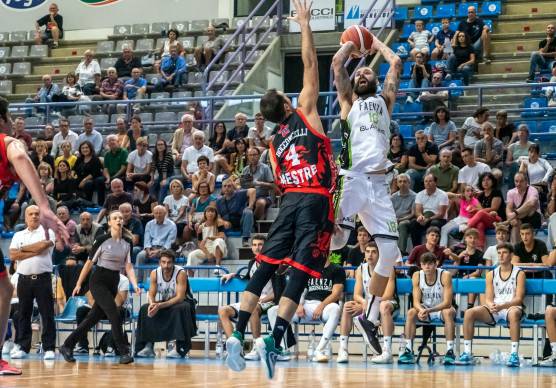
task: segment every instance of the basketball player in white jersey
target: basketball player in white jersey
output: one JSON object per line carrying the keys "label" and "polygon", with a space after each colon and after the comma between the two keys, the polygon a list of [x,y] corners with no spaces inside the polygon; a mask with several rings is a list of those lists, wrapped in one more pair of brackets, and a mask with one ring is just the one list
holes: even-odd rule
{"label": "basketball player in white jersey", "polygon": [[356,70],[353,85],[344,64],[350,56],[359,57],[366,54],[357,49],[353,42],[347,41],[334,56],[333,65],[335,80],[341,112],[342,152],[339,159],[341,169],[335,197],[337,227],[331,245],[332,251],[345,246],[350,231],[354,226],[354,219],[357,214],[377,244],[380,254],[370,286],[369,299],[366,314],[359,315],[354,321],[373,353],[377,355],[382,352],[377,335],[377,329],[380,303],[395,262],[401,256],[397,244],[398,236],[396,216],[390,198],[385,174],[392,164],[387,157],[390,134],[390,119],[395,103],[402,63],[400,58],[380,40],[374,37],[371,51],[378,51],[391,66],[386,76],[381,94],[377,94],[378,83],[377,76],[370,67],[362,67]]}
{"label": "basketball player in white jersey", "polygon": [[412,277],[413,291],[413,306],[408,312],[405,327],[406,344],[404,353],[399,356],[399,364],[415,364],[415,359],[412,342],[415,336],[417,322],[423,322],[428,323],[434,321],[440,321],[444,322],[445,327],[444,331],[447,343],[447,348],[444,360],[444,365],[453,365],[455,362],[455,357],[453,349],[454,345],[455,329],[455,319],[456,311],[453,305],[453,300],[452,277],[449,272],[437,267],[437,257],[432,253],[428,252],[420,257],[421,270],[414,273]]}
{"label": "basketball player in white jersey", "polygon": [[[355,283],[353,295],[353,300],[345,303],[341,319],[340,332],[340,344],[338,352],[337,363],[347,363],[349,360],[348,343],[349,335],[351,331],[353,322],[353,318],[364,313],[366,308],[366,301],[369,297],[369,288],[374,269],[379,259],[379,253],[376,243],[370,242],[365,249],[364,262],[355,270]],[[394,312],[399,310],[399,304],[396,297],[395,288],[396,283],[395,272],[393,271],[384,294],[383,304],[389,304],[382,309],[388,310],[391,319]],[[383,327],[385,342],[387,341],[388,331]],[[370,362],[375,362],[374,357]],[[391,325],[393,332],[393,321]],[[391,332],[389,338],[391,343]]]}
{"label": "basketball player in white jersey", "polygon": [[472,341],[474,333],[474,325],[476,321],[482,322],[493,326],[500,322],[506,322],[510,329],[511,345],[511,353],[506,365],[510,367],[519,367],[520,363],[518,350],[519,344],[521,320],[524,314],[523,307],[523,302],[525,294],[525,273],[518,267],[514,266],[511,262],[513,251],[512,245],[508,243],[498,245],[497,249],[499,261],[499,265],[494,270],[487,273],[485,281],[486,288],[485,292],[486,304],[466,310],[464,317],[464,351],[460,356],[457,364],[469,365],[474,363],[472,352]]}

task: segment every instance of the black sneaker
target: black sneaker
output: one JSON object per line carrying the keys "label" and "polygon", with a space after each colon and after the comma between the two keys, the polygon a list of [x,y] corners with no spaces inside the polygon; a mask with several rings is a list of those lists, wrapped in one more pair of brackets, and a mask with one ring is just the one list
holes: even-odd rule
{"label": "black sneaker", "polygon": [[134,362],[134,358],[130,355],[129,354],[125,354],[121,356],[120,355],[119,364],[129,364]]}
{"label": "black sneaker", "polygon": [[362,314],[355,318],[354,323],[357,328],[362,335],[366,343],[370,348],[373,354],[378,355],[382,354],[382,349],[378,337],[378,331],[376,326],[371,322]]}
{"label": "black sneaker", "polygon": [[59,348],[59,352],[63,357],[66,362],[74,363],[76,360],[73,355],[73,350],[63,345]]}

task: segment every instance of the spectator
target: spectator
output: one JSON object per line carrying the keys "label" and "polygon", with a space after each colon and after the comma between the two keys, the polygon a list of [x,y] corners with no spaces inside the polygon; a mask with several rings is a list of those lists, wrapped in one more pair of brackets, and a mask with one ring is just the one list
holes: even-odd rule
{"label": "spectator", "polygon": [[[199,248],[193,251],[188,254],[187,267],[201,265],[206,259],[210,262],[214,261],[216,266],[220,266],[222,259],[227,256],[227,249],[224,231],[224,221],[221,220],[215,207],[209,206],[205,209],[201,223],[196,226],[196,230],[199,241]],[[215,268],[214,274],[220,274],[220,270]]]}
{"label": "spectator", "polygon": [[514,124],[508,121],[508,115],[507,111],[503,110],[499,110],[496,114],[496,122],[495,135],[498,139],[502,141],[505,149],[512,143],[517,139],[517,133],[516,128]]}
{"label": "spectator", "polygon": [[133,193],[133,203],[134,213],[137,214],[143,225],[146,225],[147,222],[153,219],[153,213],[154,207],[158,205],[159,203],[157,199],[149,193],[149,189],[148,185],[144,182],[139,181],[134,184]]}
{"label": "spectator", "polygon": [[[182,45],[179,39],[179,32],[175,29],[169,29],[167,33],[167,38],[162,46],[159,51],[159,53],[161,60],[170,57],[170,49],[172,46],[176,46],[178,54],[182,54],[184,50]],[[155,63],[155,68],[160,66],[160,62]]]}
{"label": "spectator", "polygon": [[142,69],[141,59],[133,55],[133,52],[130,46],[125,43],[122,47],[122,54],[117,60],[114,66],[119,77],[123,82],[127,81],[128,79],[132,77],[132,70],[135,68]]}
{"label": "spectator", "polygon": [[483,20],[477,17],[476,8],[473,6],[468,6],[468,18],[459,23],[455,36],[457,37],[460,32],[469,36],[470,43],[475,53],[478,58],[483,58],[485,63],[489,64],[492,59],[490,55],[490,31],[488,26],[486,26]]}
{"label": "spectator", "polygon": [[[123,95],[123,91],[124,85],[122,81],[118,79],[118,75],[117,70],[113,67],[109,67],[107,70],[107,76],[102,82],[99,91],[99,95],[93,97],[93,100],[101,101],[103,100],[110,101],[121,100]],[[103,109],[105,113],[110,114],[116,111],[116,105],[112,104],[106,104]]]}
{"label": "spectator", "polygon": [[550,250],[554,249],[556,246],[556,184],[556,179],[552,179],[550,189],[548,194],[548,198],[547,209],[545,215],[548,222],[548,233],[547,244]]}
{"label": "spectator", "polygon": [[253,213],[256,197],[256,190],[252,188],[245,190],[236,190],[233,180],[228,178],[222,184],[222,196],[217,199],[217,207],[218,213],[225,222],[225,229],[240,230],[242,233],[243,246],[247,246],[254,222]]}
{"label": "spectator", "polygon": [[[139,100],[144,99],[147,87],[147,81],[141,77],[142,72],[142,68],[133,68],[131,74],[131,79],[125,80],[123,91],[123,100],[126,101],[135,100]],[[132,104],[132,112],[137,112],[139,109],[139,104]],[[128,106],[126,105],[120,104],[122,105],[118,105],[118,111],[124,111],[122,110]]]}
{"label": "spectator", "polygon": [[[343,258],[342,266],[349,266],[358,267],[363,261],[365,257],[365,249],[371,241],[371,237],[365,227],[361,226],[357,228],[357,244],[349,250],[349,252],[346,258]],[[348,270],[349,276],[353,278],[354,272],[353,270]]]}
{"label": "spectator", "polygon": [[529,74],[526,82],[533,82],[537,68],[541,71],[547,69],[551,70],[556,60],[556,48],[555,29],[555,25],[551,23],[546,26],[546,38],[539,42],[539,50],[531,53]]}
{"label": "spectator", "polygon": [[[428,140],[433,143],[441,150],[446,147],[453,148],[457,137],[457,129],[454,123],[450,118],[450,113],[448,109],[442,106],[436,108],[433,114],[433,122],[430,126],[426,128],[425,132],[428,136]],[[437,75],[437,72],[433,77]]]}
{"label": "spectator", "polygon": [[416,60],[417,56],[417,52],[423,54],[425,62],[430,52],[429,45],[434,39],[434,35],[429,31],[424,29],[424,20],[416,20],[415,23],[415,31],[412,32],[407,40],[411,47],[410,56],[412,60]]}
{"label": "spectator", "polygon": [[64,205],[74,209],[78,205],[77,201],[78,182],[73,172],[70,167],[70,163],[66,160],[59,160],[55,173],[54,188],[52,195],[57,202],[58,206]]}
{"label": "spectator", "polygon": [[[468,228],[464,234],[465,249],[457,255],[450,248],[446,248],[445,253],[448,257],[454,261],[454,265],[461,266],[470,266],[477,267],[482,266],[485,264],[483,256],[483,252],[476,248],[476,242],[478,238],[478,233],[476,229]],[[481,278],[481,269],[460,269],[457,273],[457,277],[464,279],[477,278]],[[470,294],[468,297],[468,301],[467,310],[473,307],[475,299],[475,294]]]}
{"label": "spectator", "polygon": [[152,154],[148,149],[148,141],[146,137],[141,137],[137,139],[136,144],[137,149],[129,153],[127,160],[126,177],[126,188],[131,191],[135,182],[141,181],[149,183],[151,178]]}
{"label": "spectator", "polygon": [[477,198],[482,208],[468,221],[468,227],[477,229],[479,233],[478,242],[478,247],[484,250],[486,238],[485,234],[486,230],[493,227],[497,221],[499,222],[505,219],[505,205],[502,193],[497,187],[497,179],[491,172],[485,172],[479,176],[479,186],[480,192]]}
{"label": "spectator", "polygon": [[127,133],[129,140],[129,144],[128,148],[130,152],[136,150],[136,143],[138,139],[147,136],[147,135],[142,126],[142,121],[140,116],[134,115],[130,121],[130,128]]}
{"label": "spectator", "polygon": [[403,256],[407,256],[407,241],[410,234],[410,227],[411,223],[415,217],[415,203],[416,193],[410,189],[410,179],[408,175],[403,173],[398,175],[396,179],[399,190],[391,196],[392,203],[394,208],[397,220],[399,233],[398,246]]}
{"label": "spectator", "polygon": [[124,191],[124,185],[121,179],[115,178],[110,183],[111,193],[107,196],[102,208],[97,217],[97,222],[100,223],[106,215],[115,210],[117,210],[122,203],[132,203],[133,200],[131,194]]}
{"label": "spectator", "polygon": [[249,128],[246,124],[247,119],[247,115],[241,112],[239,112],[234,115],[235,123],[234,128],[230,129],[226,134],[226,139],[223,147],[229,150],[234,148],[234,141],[237,139],[244,139],[248,137]]}
{"label": "spectator", "polygon": [[127,130],[128,132],[127,125],[125,119],[126,118],[121,116],[116,119],[116,128],[117,132],[116,134],[118,141],[119,146],[124,149],[128,150],[129,144],[129,138],[127,135]]}
{"label": "spectator", "polygon": [[197,331],[195,316],[195,301],[192,296],[187,276],[183,269],[175,264],[176,254],[170,250],[164,250],[160,253],[159,266],[150,273],[150,285],[148,295],[148,302],[140,307],[137,328],[137,357],[156,357],[153,348],[155,342],[175,340],[175,347],[167,353],[167,358],[184,358],[192,347],[191,338],[195,336]]}
{"label": "spectator", "polygon": [[435,37],[435,47],[432,52],[431,58],[434,60],[447,60],[450,54],[452,54],[452,42],[455,32],[450,29],[450,18],[445,17],[441,19],[442,24],[441,28],[438,32]]}
{"label": "spectator", "polygon": [[444,253],[445,247],[439,245],[440,237],[440,228],[433,226],[426,229],[425,239],[425,243],[421,245],[414,246],[408,258],[407,264],[411,266],[415,266],[419,271],[421,268],[421,257],[427,253],[431,253],[435,255],[437,259],[437,266],[441,267],[443,263],[447,258]]}
{"label": "spectator", "polygon": [[199,130],[193,126],[194,117],[190,114],[184,114],[181,118],[181,125],[175,130],[171,141],[172,147],[172,154],[175,161],[181,161],[184,152],[186,148],[190,147],[193,143],[192,134]]}
{"label": "spectator", "polygon": [[57,168],[60,161],[63,160],[69,163],[70,169],[72,171],[77,159],[76,155],[73,152],[71,143],[68,141],[64,141],[61,145],[60,147],[62,151],[62,154],[56,158],[54,162],[55,168]]}
{"label": "spectator", "polygon": [[157,79],[155,86],[157,89],[161,89],[168,85],[172,85],[176,87],[181,86],[183,77],[187,70],[187,66],[184,57],[179,54],[177,46],[173,45],[170,48],[170,55],[162,58],[159,72],[160,78]]}
{"label": "spectator", "polygon": [[479,180],[479,176],[486,172],[491,172],[490,167],[484,163],[475,161],[474,151],[470,148],[466,147],[462,149],[462,158],[466,166],[460,169],[458,176],[458,183],[460,187],[460,191],[462,191],[466,185],[471,185],[474,189],[478,190]]}
{"label": "spectator", "polygon": [[179,179],[173,179],[170,184],[170,194],[164,198],[163,203],[167,210],[168,218],[176,224],[177,230],[177,234],[181,240],[181,238],[186,241],[190,240],[191,236],[191,232],[189,228],[185,231],[187,224],[187,210],[189,206],[189,201],[187,197],[184,193],[184,187]]}
{"label": "spectator", "polygon": [[554,170],[551,164],[545,159],[540,157],[540,148],[538,144],[534,144],[529,147],[529,157],[520,157],[517,162],[520,165],[519,172],[523,173],[528,179],[530,185],[537,189],[541,205],[541,208],[545,208],[547,200],[548,188],[548,183],[553,177]]}
{"label": "spectator", "polygon": [[45,162],[41,162],[37,168],[38,173],[40,182],[43,189],[49,196],[52,193],[54,186],[53,170],[51,165]]}
{"label": "spectator", "polygon": [[[415,59],[415,63],[411,69],[411,74],[409,84],[409,89],[418,88],[428,88],[431,80],[432,69],[430,65],[426,61],[425,54],[419,51],[414,54]],[[413,103],[418,96],[420,92],[409,92],[405,103]],[[414,49],[412,52],[416,50]],[[428,51],[428,44],[427,49]]]}
{"label": "spectator", "polygon": [[[40,141],[41,140],[46,142],[47,143],[48,151],[50,151],[53,145],[54,131],[54,127],[51,123],[47,123],[44,127],[42,131],[39,132],[36,136],[36,141]],[[32,148],[34,148],[34,144],[32,144]]]}
{"label": "spectator", "polygon": [[511,233],[511,240],[514,244],[518,242],[519,236],[520,225],[525,223],[531,225],[536,229],[541,226],[542,218],[540,208],[539,195],[537,189],[527,184],[527,179],[523,173],[518,172],[514,178],[515,187],[507,192],[506,217],[512,228]]}
{"label": "spectator", "polygon": [[198,189],[198,184],[205,182],[209,185],[210,191],[213,192],[215,188],[216,178],[214,174],[209,170],[209,159],[203,155],[198,158],[197,162],[199,169],[197,172],[192,175],[192,191],[190,197],[191,200],[197,195]]}
{"label": "spectator", "polygon": [[429,226],[434,226],[441,228],[446,222],[446,213],[449,201],[447,194],[443,191],[437,188],[437,180],[435,176],[431,174],[426,174],[424,180],[425,189],[416,195],[415,204],[415,209],[416,219],[411,222],[411,238],[414,247],[420,244],[424,233]]}
{"label": "spectator", "polygon": [[57,237],[55,243],[54,250],[52,254],[52,261],[54,265],[58,265],[65,264],[66,260],[71,253],[71,248],[75,240],[75,236],[77,225],[75,221],[71,219],[70,215],[70,211],[68,207],[63,205],[57,207],[56,214],[58,218],[66,227],[69,233],[70,237],[69,243],[67,243],[60,238]]}
{"label": "spectator", "polygon": [[93,222],[92,215],[87,212],[81,213],[79,218],[80,222],[76,227],[75,236],[75,241],[71,248],[71,252],[75,260],[79,261],[83,263],[87,260],[91,252],[94,241],[97,236],[103,233],[102,227],[97,222]]}
{"label": "spectator", "polygon": [[487,266],[498,266],[498,257],[497,248],[499,245],[508,243],[509,233],[509,229],[507,225],[503,224],[497,224],[495,228],[495,233],[496,243],[488,247],[484,253],[483,257],[484,257],[486,267]]}
{"label": "spectator", "polygon": [[104,203],[105,197],[105,179],[103,173],[103,166],[94,149],[90,141],[83,141],[79,147],[79,156],[75,165],[75,171],[80,193],[87,201],[92,201],[94,192],[97,192],[97,203]]}
{"label": "spectator", "polygon": [[213,132],[209,140],[209,148],[213,149],[214,153],[218,155],[222,153],[225,149],[224,150],[224,145],[226,138],[226,127],[224,122],[216,122],[214,125]]}
{"label": "spectator", "polygon": [[207,28],[206,32],[208,39],[202,43],[202,47],[196,47],[194,51],[194,55],[196,62],[197,66],[199,67],[200,71],[204,71],[205,67],[210,63],[215,55],[220,51],[224,44],[223,40],[217,37],[215,28],[211,24]]}
{"label": "spectator", "polygon": [[56,158],[58,156],[62,153],[60,146],[64,141],[69,141],[71,144],[71,149],[77,150],[78,135],[70,129],[69,121],[62,117],[59,121],[59,131],[53,138],[53,143],[51,153],[52,157]]}
{"label": "spectator", "polygon": [[[170,219],[166,217],[167,211],[165,207],[161,205],[157,205],[153,211],[154,219],[148,222],[145,228],[143,250],[137,255],[136,262],[136,266],[141,266],[147,263],[159,259],[161,251],[164,249],[170,249],[176,238],[177,232],[176,225]],[[142,280],[142,274],[137,277]]]}
{"label": "spectator", "polygon": [[[35,44],[39,45],[43,43],[51,43],[51,48],[58,48],[59,40],[63,38],[64,33],[63,26],[63,17],[59,13],[59,9],[56,3],[49,4],[49,14],[46,15],[38,19],[35,23],[35,34],[34,38]],[[45,26],[45,30],[41,32],[41,27]]]}
{"label": "spectator", "polygon": [[[42,84],[36,95],[32,98],[27,98],[24,103],[49,103],[53,101],[54,96],[60,94],[60,90],[57,84],[52,82],[52,78],[49,74],[42,76]],[[33,109],[29,107],[26,111],[26,116],[33,116]],[[45,107],[37,107],[36,110],[38,112],[46,112]]]}
{"label": "spectator", "polygon": [[46,163],[52,167],[50,168],[54,168],[54,160],[52,156],[48,153],[48,149],[47,142],[42,140],[36,140],[34,150],[30,154],[30,158],[36,168],[38,167],[40,163]]}
{"label": "spectator", "polygon": [[92,117],[84,117],[83,123],[84,131],[78,136],[77,143],[77,147],[73,150],[78,151],[81,145],[86,141],[90,142],[96,155],[100,155],[102,151],[103,147],[103,138],[100,132],[94,129],[94,121]]}
{"label": "spectator", "polygon": [[415,191],[419,191],[423,186],[423,178],[428,168],[435,164],[439,154],[438,147],[433,143],[427,140],[424,130],[418,130],[415,134],[416,144],[409,149],[408,156],[409,161],[408,164],[409,169],[407,173],[410,177],[412,182],[412,186]]}
{"label": "spectator", "polygon": [[[488,121],[483,123],[482,127],[483,131],[483,138],[475,143],[474,150],[474,155],[476,160],[481,163],[484,163],[492,169],[501,169],[503,166],[503,156],[504,146],[501,140],[500,140],[494,136],[494,126]],[[497,173],[501,176],[501,172]]]}
{"label": "spectator", "polygon": [[268,148],[271,135],[271,129],[265,126],[265,121],[262,113],[259,112],[255,114],[255,126],[249,129],[248,135],[249,143],[249,147],[258,147],[261,152]]}
{"label": "spectator", "polygon": [[134,216],[133,212],[133,208],[131,203],[126,202],[120,205],[118,209],[122,216],[123,226],[131,233],[131,237],[133,245],[131,255],[132,262],[134,262],[137,255],[142,249],[144,230],[143,226],[140,220]]}
{"label": "spectator", "polygon": [[516,162],[520,159],[519,158],[528,156],[530,146],[534,144],[533,142],[529,141],[529,127],[525,124],[520,124],[518,128],[517,133],[518,141],[513,143],[508,146],[508,150],[506,160],[506,165],[515,168],[510,170],[510,174],[513,176],[512,172],[517,172],[520,165]]}
{"label": "spectator", "polygon": [[101,71],[99,64],[95,58],[94,60],[94,52],[89,49],[84,52],[84,57],[82,62],[76,67],[75,73],[78,77],[78,82],[84,94],[88,96],[99,94]]}
{"label": "spectator", "polygon": [[21,140],[26,147],[29,152],[31,150],[32,142],[32,137],[30,133],[25,130],[25,121],[23,117],[17,117],[14,122],[14,131],[12,136],[16,139]]}
{"label": "spectator", "polygon": [[192,201],[192,205],[190,211],[188,215],[189,225],[193,228],[195,224],[201,222],[205,209],[209,206],[216,207],[216,202],[217,198],[212,192],[208,183],[206,182],[200,182],[197,189],[198,191],[197,195]]}
{"label": "spectator", "polygon": [[26,358],[31,350],[32,340],[31,318],[33,310],[33,304],[35,300],[41,316],[42,328],[42,346],[45,352],[44,360],[53,360],[55,356],[56,329],[54,319],[54,304],[51,275],[53,269],[51,255],[55,240],[54,232],[49,229],[44,229],[40,222],[40,214],[38,206],[28,206],[25,212],[25,219],[26,229],[15,233],[10,244],[10,260],[18,263],[17,268],[18,277],[17,288],[17,295],[19,299],[18,322],[15,347],[11,351],[9,356],[13,359],[19,359]]}
{"label": "spectator", "polygon": [[474,69],[476,58],[474,50],[470,42],[469,35],[463,32],[456,32],[455,37],[455,41],[453,47],[453,54],[450,55],[448,59],[448,70],[446,80],[451,80],[457,73],[462,75],[463,80],[463,84],[467,86]]}
{"label": "spectator", "polygon": [[205,155],[209,160],[209,168],[213,168],[211,164],[214,160],[214,153],[212,149],[204,144],[205,136],[203,131],[196,131],[193,135],[193,145],[185,149],[183,153],[181,165],[181,173],[187,182],[192,182],[192,175],[199,170],[197,162],[200,156]]}
{"label": "spectator", "polygon": [[547,304],[545,312],[545,321],[548,340],[550,343],[550,349],[544,352],[545,358],[539,362],[539,366],[548,367],[552,367],[556,366],[556,307],[548,305]]}
{"label": "spectator", "polygon": [[[512,261],[513,265],[524,265],[528,267],[550,267],[556,265],[556,261],[551,254],[550,258],[545,242],[534,237],[535,235],[534,227],[531,224],[523,223],[519,226],[520,241],[514,245],[514,249]],[[527,278],[552,278],[550,271],[526,271]]]}
{"label": "spectator", "polygon": [[256,199],[254,213],[255,219],[264,219],[266,210],[270,206],[272,202],[271,196],[276,188],[272,172],[269,166],[260,162],[260,150],[255,147],[248,149],[247,154],[248,164],[244,167],[240,177],[241,187],[244,189],[255,188],[256,192]]}
{"label": "spectator", "polygon": [[[548,107],[552,107],[556,106],[556,87],[554,86],[549,86],[547,87],[543,87],[542,90],[545,96],[547,97],[548,101]],[[551,73],[551,77],[549,81],[551,83],[556,83],[556,66],[553,66],[552,69]]]}
{"label": "spectator", "polygon": [[459,132],[459,144],[461,151],[465,147],[474,147],[477,141],[481,139],[481,135],[482,127],[483,123],[487,122],[489,118],[489,112],[488,108],[481,107],[477,109],[474,113],[472,117],[468,117],[464,122]]}
{"label": "spectator", "polygon": [[104,171],[105,183],[108,184],[112,179],[119,178],[124,178],[127,168],[128,151],[120,146],[119,147],[117,135],[112,134],[107,137],[108,152],[104,156]]}
{"label": "spectator", "polygon": [[167,194],[169,185],[169,180],[174,174],[174,160],[171,151],[163,138],[159,138],[156,142],[156,146],[153,155],[153,159],[151,171],[151,189],[152,193],[161,203]]}
{"label": "spectator", "polygon": [[[74,72],[69,72],[65,78],[65,84],[62,89],[61,93],[54,96],[53,101],[64,102],[69,102],[90,101],[89,97],[84,95],[80,85],[77,82],[77,77]],[[65,106],[61,108],[62,113],[69,114],[74,113],[75,109],[75,106]],[[78,112],[82,114],[88,109],[88,105],[80,105],[76,107]]]}
{"label": "spectator", "polygon": [[452,164],[452,151],[447,148],[443,148],[440,152],[440,162],[430,167],[428,172],[437,178],[437,187],[444,191],[449,195],[458,191],[458,178],[460,169],[456,166]]}
{"label": "spectator", "polygon": [[437,108],[442,107],[446,108],[448,102],[449,96],[449,91],[444,89],[445,90],[437,90],[444,85],[442,85],[443,77],[443,73],[439,71],[432,73],[431,83],[427,90],[422,91],[419,97],[419,101],[423,102],[423,111],[428,112],[435,111]]}
{"label": "spectator", "polygon": [[[405,146],[403,137],[399,134],[393,134],[390,138],[390,147],[387,156],[388,160],[393,163],[392,170],[394,177],[398,174],[405,173],[408,163],[408,159],[407,150]],[[396,182],[393,178],[391,185],[391,193],[397,191]]]}
{"label": "spectator", "polygon": [[247,155],[248,143],[247,139],[243,138],[239,138],[234,140],[234,145],[235,151],[229,155],[229,163],[219,164],[224,167],[224,170],[228,172],[228,174],[232,175],[234,179],[238,179],[242,172],[245,167],[248,163]]}
{"label": "spectator", "polygon": [[441,229],[441,236],[440,245],[444,246],[448,246],[448,235],[454,228],[459,232],[463,232],[467,228],[467,224],[470,218],[476,214],[481,208],[480,204],[477,198],[474,197],[474,189],[471,185],[466,185],[460,198],[459,203],[459,215],[455,218],[448,221]]}

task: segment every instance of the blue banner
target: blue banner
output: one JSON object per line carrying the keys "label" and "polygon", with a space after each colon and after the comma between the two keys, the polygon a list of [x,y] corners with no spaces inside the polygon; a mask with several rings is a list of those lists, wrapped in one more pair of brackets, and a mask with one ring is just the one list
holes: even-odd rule
{"label": "blue banner", "polygon": [[16,10],[26,10],[35,8],[41,5],[47,1],[45,0],[0,0],[3,5],[9,8]]}

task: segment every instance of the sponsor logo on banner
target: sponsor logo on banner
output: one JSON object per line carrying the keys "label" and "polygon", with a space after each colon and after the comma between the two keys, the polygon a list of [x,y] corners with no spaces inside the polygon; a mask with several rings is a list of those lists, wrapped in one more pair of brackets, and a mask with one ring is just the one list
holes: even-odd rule
{"label": "sponsor logo on banner", "polygon": [[[374,6],[368,16],[365,24],[369,25],[373,23],[373,29],[380,28],[384,26],[388,27],[392,27],[392,22],[387,20],[394,11],[394,1],[390,0],[376,0],[376,4],[374,0],[345,0],[345,7],[344,5],[345,12],[344,27],[346,28],[352,25],[357,25],[365,14],[371,5],[374,3]],[[387,4],[382,14],[380,12],[383,8]]]}
{"label": "sponsor logo on banner", "polygon": [[[335,29],[335,0],[315,0],[312,2],[311,13],[311,17],[310,26],[313,31],[326,31]],[[299,25],[295,22],[290,21],[289,26],[289,32],[300,32]],[[294,17],[296,13],[293,1],[290,0],[290,16]]]}
{"label": "sponsor logo on banner", "polygon": [[83,3],[93,6],[101,6],[111,4],[116,2],[120,0],[79,0]]}
{"label": "sponsor logo on banner", "polygon": [[23,11],[35,8],[41,5],[47,1],[45,0],[1,0],[1,4],[13,10]]}

